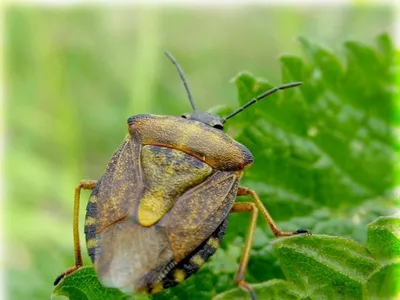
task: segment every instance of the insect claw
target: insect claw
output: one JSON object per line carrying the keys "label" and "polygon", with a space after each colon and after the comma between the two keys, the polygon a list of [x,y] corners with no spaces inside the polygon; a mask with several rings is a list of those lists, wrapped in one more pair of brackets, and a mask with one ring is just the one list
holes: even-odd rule
{"label": "insect claw", "polygon": [[251,300],[257,300],[257,297],[253,289],[249,284],[242,280],[238,282],[239,287],[243,290],[249,293],[249,294],[251,298]]}
{"label": "insect claw", "polygon": [[56,286],[57,286],[60,281],[64,278],[66,274],[64,273],[63,273],[58,276],[57,277],[54,282],[53,285]]}
{"label": "insect claw", "polygon": [[252,288],[249,292],[251,299],[252,300],[257,300],[257,297],[253,289]]}
{"label": "insect claw", "polygon": [[68,275],[74,272],[80,268],[82,266],[74,266],[76,267],[72,267],[64,272],[58,276],[57,277],[54,282],[53,285],[56,286],[60,283],[60,281]]}
{"label": "insect claw", "polygon": [[302,234],[308,235],[312,235],[312,232],[310,230],[306,229],[300,229],[296,230],[293,234],[295,235]]}

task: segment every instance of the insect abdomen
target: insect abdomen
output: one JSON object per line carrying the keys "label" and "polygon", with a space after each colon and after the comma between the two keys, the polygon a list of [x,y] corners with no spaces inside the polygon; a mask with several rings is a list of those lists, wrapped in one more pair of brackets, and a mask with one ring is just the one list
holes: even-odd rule
{"label": "insect abdomen", "polygon": [[89,200],[86,210],[85,228],[84,228],[86,239],[88,253],[93,264],[95,262],[96,240],[97,220],[98,216],[97,215],[97,194],[98,188],[100,184],[100,179],[96,185]]}
{"label": "insect abdomen", "polygon": [[163,290],[177,285],[198,271],[202,266],[216,251],[225,233],[227,225],[227,217],[213,233],[209,238],[205,240],[202,244],[183,260],[178,264],[174,267],[165,275],[158,281],[148,286],[148,293],[153,294],[159,293]]}

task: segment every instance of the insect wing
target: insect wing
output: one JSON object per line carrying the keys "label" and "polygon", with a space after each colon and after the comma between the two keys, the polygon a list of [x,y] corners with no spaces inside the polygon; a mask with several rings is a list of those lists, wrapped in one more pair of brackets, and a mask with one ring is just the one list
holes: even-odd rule
{"label": "insect wing", "polygon": [[136,289],[139,280],[153,269],[162,267],[172,260],[172,253],[169,249],[167,237],[158,227],[144,227],[138,224],[136,220],[131,217],[141,198],[143,191],[143,177],[140,162],[141,145],[128,137],[121,145],[112,157],[105,173],[94,189],[88,204],[85,230],[88,250],[99,278],[103,285],[118,288],[125,292],[131,292]]}
{"label": "insect wing", "polygon": [[177,201],[169,213],[160,221],[159,225],[165,228],[174,257],[175,262],[179,262],[187,256],[212,234],[226,217],[235,201],[238,184],[240,177],[240,173],[217,171],[204,182],[182,195]]}
{"label": "insect wing", "polygon": [[98,232],[119,220],[128,215],[129,211],[133,209],[135,203],[140,196],[142,183],[139,157],[140,153],[140,145],[136,144],[132,139],[127,138],[120,146],[112,157],[108,165],[106,172],[98,182],[95,188],[92,192],[87,208],[86,225],[92,225],[92,229]]}

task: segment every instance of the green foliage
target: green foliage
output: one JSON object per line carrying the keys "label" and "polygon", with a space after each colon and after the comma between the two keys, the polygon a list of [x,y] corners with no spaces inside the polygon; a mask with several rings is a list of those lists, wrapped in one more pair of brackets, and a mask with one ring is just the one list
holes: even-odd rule
{"label": "green foliage", "polygon": [[[273,243],[283,270],[288,281],[278,280],[271,280],[253,286],[260,299],[323,299],[327,298],[338,299],[397,299],[400,293],[396,279],[400,273],[399,254],[391,256],[391,261],[380,263],[378,253],[368,251],[374,249],[396,251],[400,240],[395,234],[400,225],[400,218],[396,216],[379,218],[368,226],[368,243],[366,247],[348,239],[337,237],[321,235],[307,236],[296,236],[277,240]],[[214,300],[237,299],[251,299],[248,295],[238,288],[236,288],[214,297]],[[390,240],[381,237],[381,232],[376,229],[378,223],[381,231],[393,233]]]}
{"label": "green foliage", "polygon": [[382,262],[385,263],[400,257],[400,241],[398,237],[400,230],[400,225],[397,217],[381,217],[369,225],[368,232],[368,249],[371,254]]}
{"label": "green foliage", "polygon": [[[398,277],[399,240],[397,235],[399,224],[398,217],[379,218],[368,226],[368,242],[365,228],[368,223],[394,210],[394,200],[391,191],[394,185],[393,167],[395,154],[391,119],[394,51],[389,36],[378,36],[377,45],[373,47],[355,42],[347,42],[344,47],[344,57],[340,57],[304,39],[299,40],[307,59],[287,54],[281,58],[283,82],[304,81],[303,86],[277,93],[247,109],[228,122],[228,132],[251,150],[255,158],[255,164],[247,170],[242,184],[256,191],[280,227],[285,230],[308,228],[317,234],[310,236],[299,236],[281,239],[270,244],[271,234],[267,225],[260,218],[246,277],[261,299],[315,299],[328,296],[337,299],[361,299],[399,296],[399,290],[392,278]],[[240,259],[249,220],[247,215],[231,215],[226,236],[221,248],[201,270],[182,284],[154,296],[153,299],[247,299],[248,295],[235,287],[233,280]],[[246,72],[238,75],[235,80],[241,105],[273,86],[265,80],[256,78]],[[72,277],[81,275],[78,271]]]}
{"label": "green foliage", "polygon": [[133,298],[124,294],[117,289],[112,289],[103,287],[98,280],[93,268],[91,267],[82,267],[77,271],[72,274],[72,276],[68,276],[63,279],[60,284],[57,285],[53,292],[54,295],[62,295],[66,296],[70,299],[90,300],[103,299],[127,300]]}
{"label": "green foliage", "polygon": [[[345,238],[322,235],[307,236],[295,236],[276,240],[273,244],[287,281],[274,279],[252,286],[257,295],[261,299],[321,299],[328,296],[334,299],[352,299],[395,298],[400,294],[400,290],[395,279],[400,273],[398,246],[400,242],[400,238],[396,235],[400,228],[400,218],[395,216],[379,218],[368,226],[368,243],[366,247],[356,242]],[[116,289],[106,289],[100,285],[92,268],[85,267],[65,278],[54,290],[55,295],[65,295],[72,299],[129,299]],[[195,288],[189,286],[184,290],[172,289],[154,297],[164,299],[180,299],[195,295],[196,299],[207,299],[212,295],[213,283],[220,278],[213,278],[203,273],[198,275],[198,286],[194,283]],[[213,298],[214,300],[237,299],[251,299],[247,293],[238,288],[221,293]],[[380,262],[382,257],[381,250],[392,253],[385,256],[384,262]],[[207,266],[209,272],[216,271]]]}
{"label": "green foliage", "polygon": [[371,223],[368,228],[368,249],[372,256],[373,256],[381,263],[380,268],[376,270],[368,280],[368,288],[369,296],[374,299],[379,299],[398,298],[400,294],[400,286],[397,279],[400,277],[400,265],[399,261],[400,253],[400,240],[399,236],[400,224],[398,216],[392,216],[390,217],[382,217]]}
{"label": "green foliage", "polygon": [[[293,300],[300,299],[305,295],[302,291],[293,284],[288,281],[283,280],[279,279],[272,279],[263,283],[251,285],[259,299],[282,300]],[[214,297],[213,300],[241,299],[250,299],[250,296],[239,288],[236,288],[220,294]]]}

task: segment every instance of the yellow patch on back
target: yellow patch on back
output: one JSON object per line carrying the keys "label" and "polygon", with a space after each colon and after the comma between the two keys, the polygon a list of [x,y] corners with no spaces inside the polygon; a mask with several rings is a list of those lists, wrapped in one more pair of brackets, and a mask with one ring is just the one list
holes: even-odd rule
{"label": "yellow patch on back", "polygon": [[164,199],[164,191],[160,189],[156,190],[153,190],[145,194],[142,199],[142,205],[139,206],[138,215],[139,223],[143,226],[150,226],[154,224],[166,213],[164,208],[159,201],[151,201],[154,199]]}
{"label": "yellow patch on back", "polygon": [[174,278],[177,283],[179,283],[185,280],[185,272],[181,269],[176,269],[174,272]]}
{"label": "yellow patch on back", "polygon": [[181,195],[191,188],[203,182],[212,172],[212,168],[205,163],[179,150],[164,147],[149,145],[144,145],[141,151],[141,163],[145,188],[142,198],[140,200],[137,215],[140,225],[148,227],[153,225],[169,212]]}
{"label": "yellow patch on back", "polygon": [[90,225],[95,225],[96,223],[96,219],[92,217],[88,216],[85,221],[85,225],[89,226]]}
{"label": "yellow patch on back", "polygon": [[159,219],[159,218],[158,214],[151,211],[146,210],[142,209],[139,209],[138,213],[139,223],[143,226],[147,226],[145,227],[151,226],[156,223]]}
{"label": "yellow patch on back", "polygon": [[87,240],[87,248],[92,248],[96,247],[96,238],[92,238],[92,239]]}
{"label": "yellow patch on back", "polygon": [[219,247],[219,243],[217,239],[213,237],[212,237],[208,240],[207,244],[213,248],[216,249]]}
{"label": "yellow patch on back", "polygon": [[156,284],[152,286],[151,293],[151,294],[155,294],[161,292],[163,290],[163,286],[162,282],[160,282],[156,283]]}
{"label": "yellow patch on back", "polygon": [[198,254],[196,254],[196,255],[192,257],[191,261],[195,264],[197,265],[195,266],[201,267],[204,263],[205,262],[203,258]]}

